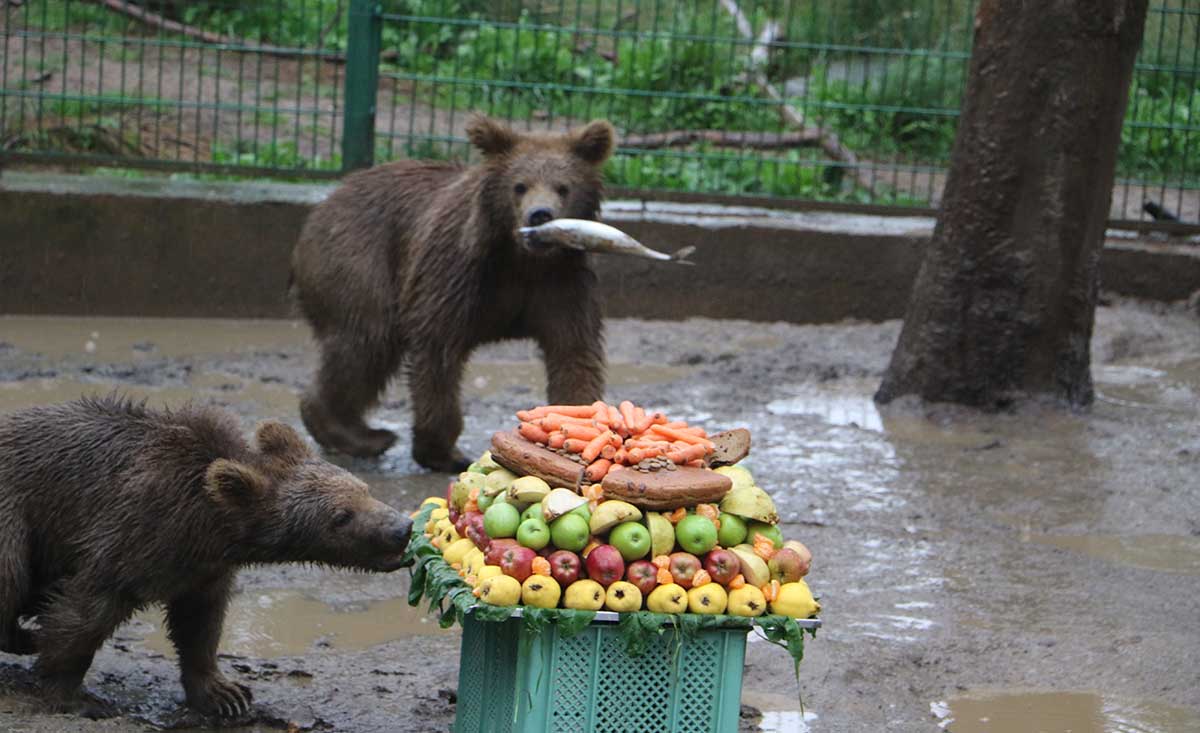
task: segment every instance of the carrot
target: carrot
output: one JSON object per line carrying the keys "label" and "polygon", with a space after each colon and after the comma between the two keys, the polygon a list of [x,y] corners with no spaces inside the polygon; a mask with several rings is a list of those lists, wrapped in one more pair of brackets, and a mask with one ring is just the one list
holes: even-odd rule
{"label": "carrot", "polygon": [[772,603],[778,598],[781,584],[778,580],[772,580],[761,588],[765,600]]}
{"label": "carrot", "polygon": [[666,516],[669,521],[673,524],[676,524],[688,515],[685,507],[680,507],[675,510]]}
{"label": "carrot", "polygon": [[665,569],[669,568],[670,562],[670,557],[667,555],[660,555],[654,557],[651,562],[656,567],[660,569]]}
{"label": "carrot", "polygon": [[602,458],[600,458],[589,464],[585,471],[585,478],[590,481],[595,482],[601,481],[608,472],[612,466],[612,461]]}
{"label": "carrot", "polygon": [[562,431],[566,437],[586,441],[591,441],[601,435],[602,431],[595,427],[569,423],[562,426]]}
{"label": "carrot", "polygon": [[632,431],[639,434],[644,432],[649,428],[652,423],[652,419],[646,414],[643,408],[635,406],[634,411],[635,422],[634,420]]}
{"label": "carrot", "polygon": [[711,520],[718,530],[720,529],[719,513],[719,506],[712,504],[700,504],[696,506],[696,514],[703,516]]}
{"label": "carrot", "polygon": [[569,452],[580,453],[585,449],[588,443],[584,440],[567,438],[564,442],[562,447]]}
{"label": "carrot", "polygon": [[692,586],[693,588],[702,586],[713,582],[710,574],[705,569],[701,569],[696,571],[692,579]]}
{"label": "carrot", "polygon": [[672,421],[661,424],[665,427],[676,429],[684,429],[688,428],[688,423],[684,421]]}
{"label": "carrot", "polygon": [[603,448],[610,443],[612,435],[608,430],[604,432],[596,434],[587,444],[585,448],[581,453],[583,459],[589,463],[596,460]]}
{"label": "carrot", "polygon": [[702,460],[698,459],[697,460],[689,461],[686,465],[690,467],[697,468],[704,468],[706,463]]}
{"label": "carrot", "polygon": [[773,541],[769,538],[761,534],[755,534],[753,540],[753,552],[765,561],[770,561],[777,551]]}
{"label": "carrot", "polygon": [[667,416],[661,412],[655,412],[649,416],[652,424],[665,424],[668,420]]}
{"label": "carrot", "polygon": [[667,450],[671,444],[665,441],[657,441],[645,439],[631,439],[625,441],[624,445],[628,449],[648,449]]}
{"label": "carrot", "polygon": [[579,418],[591,418],[595,412],[595,407],[592,405],[552,405],[535,408],[534,412],[540,412],[542,416],[550,414],[556,414]]}
{"label": "carrot", "polygon": [[617,449],[610,443],[605,445],[601,450],[600,457],[612,461],[612,460],[616,454]]}
{"label": "carrot", "polygon": [[745,586],[746,582],[743,574],[739,573],[730,580],[728,584],[728,589],[737,589]]}
{"label": "carrot", "polygon": [[547,443],[549,447],[557,449],[558,448],[562,448],[565,441],[566,437],[561,431],[555,431],[549,435]]}
{"label": "carrot", "polygon": [[609,424],[613,429],[619,433],[628,433],[628,429],[619,410],[615,407],[609,405],[607,408],[609,419]]}
{"label": "carrot", "polygon": [[635,411],[635,407],[631,401],[625,400],[618,405],[618,410],[626,427],[632,432],[636,424]]}
{"label": "carrot", "polygon": [[708,439],[679,429],[668,428],[662,425],[651,425],[649,430],[672,441],[681,441],[693,445],[697,444],[704,445],[711,450],[715,447]]}
{"label": "carrot", "polygon": [[678,464],[688,463],[691,461],[701,459],[708,453],[707,447],[703,445],[692,445],[687,448],[670,450],[666,455],[669,459]]}
{"label": "carrot", "polygon": [[663,454],[662,448],[634,448],[627,451],[628,459],[631,465],[635,465],[646,459],[653,458]]}
{"label": "carrot", "polygon": [[616,452],[612,460],[613,460],[614,464],[624,465],[628,465],[628,455],[626,449],[620,447]]}
{"label": "carrot", "polygon": [[525,422],[529,422],[540,417],[535,411],[529,410],[521,410],[516,412],[516,415],[519,421]]}
{"label": "carrot", "polygon": [[533,559],[531,563],[531,570],[533,575],[547,576],[551,576],[551,566],[549,562],[546,558],[538,556]]}
{"label": "carrot", "polygon": [[666,585],[674,583],[674,577],[667,568],[663,567],[658,569],[656,572],[656,582],[660,585]]}
{"label": "carrot", "polygon": [[548,443],[549,439],[549,434],[542,428],[530,422],[521,422],[518,429],[520,435],[533,442],[544,444]]}
{"label": "carrot", "polygon": [[595,423],[593,419],[589,418],[580,418],[562,415],[556,413],[544,416],[535,421],[536,424],[548,431],[561,429],[564,425],[571,424],[593,427],[595,427]]}

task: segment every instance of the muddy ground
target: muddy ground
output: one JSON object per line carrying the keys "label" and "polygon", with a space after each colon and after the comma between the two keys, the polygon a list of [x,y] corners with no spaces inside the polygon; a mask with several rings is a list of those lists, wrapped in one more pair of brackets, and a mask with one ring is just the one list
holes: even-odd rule
{"label": "muddy ground", "polygon": [[[756,439],[750,465],[781,506],[786,535],[803,540],[816,553],[810,584],[823,597],[825,627],[809,645],[798,686],[784,652],[751,638],[743,688],[744,730],[831,731],[1028,731],[1036,715],[1053,731],[1200,731],[1200,323],[1186,309],[1120,303],[1100,310],[1094,347],[1099,400],[1088,413],[1070,414],[1037,408],[993,416],[901,406],[878,412],[870,401],[898,332],[898,323],[813,326],[717,321],[610,321],[611,399],[630,398],[711,427],[749,425]],[[371,576],[280,566],[245,571],[222,644],[224,671],[254,689],[258,706],[243,730],[446,731],[453,718],[459,633],[441,630],[405,605],[407,573]],[[117,388],[169,405],[191,398],[227,404],[250,424],[267,415],[297,423],[296,398],[315,362],[303,327],[289,322],[26,318],[0,318],[0,411]],[[125,711],[120,719],[97,723],[39,713],[27,659],[0,655],[0,731],[111,731],[204,725],[180,707],[182,694],[157,612],[147,612],[123,628],[98,656],[87,683]],[[481,452],[491,431],[510,424],[512,410],[541,401],[542,373],[530,344],[512,343],[480,351],[467,378],[465,450]],[[348,462],[383,500],[404,509],[442,488],[446,477],[419,472],[408,457],[406,438],[381,462]],[[404,432],[409,423],[407,395],[398,383],[375,418]]]}

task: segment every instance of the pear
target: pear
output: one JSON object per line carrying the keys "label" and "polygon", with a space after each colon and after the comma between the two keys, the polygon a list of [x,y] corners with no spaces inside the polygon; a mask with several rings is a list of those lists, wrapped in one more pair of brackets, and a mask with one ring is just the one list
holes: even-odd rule
{"label": "pear", "polygon": [[731,465],[729,466],[722,466],[713,470],[718,473],[728,477],[733,483],[733,489],[755,485],[754,479],[749,470],[739,465]]}
{"label": "pear", "polygon": [[512,482],[508,490],[509,499],[526,504],[539,503],[550,493],[550,487],[546,481],[535,476],[523,476]]}
{"label": "pear", "polygon": [[475,574],[476,582],[476,586],[488,578],[504,574],[501,567],[496,565],[484,565],[479,568]]}
{"label": "pear", "polygon": [[447,508],[447,500],[442,497],[427,497],[421,504],[422,507],[427,504],[432,504],[439,508]]}
{"label": "pear", "polygon": [[450,502],[454,508],[461,512],[469,497],[471,489],[478,489],[482,492],[485,485],[485,476],[478,473],[464,472],[459,475],[458,479],[453,485],[451,491]]}
{"label": "pear", "polygon": [[688,611],[694,614],[721,614],[725,612],[728,602],[728,597],[724,588],[716,582],[694,587],[687,591]]}
{"label": "pear", "polygon": [[767,603],[763,594],[759,588],[748,584],[728,592],[727,612],[729,615],[747,617],[758,617],[767,611]]}
{"label": "pear", "polygon": [[548,523],[588,503],[587,499],[571,490],[564,488],[553,488],[540,503],[544,519]]}
{"label": "pear", "polygon": [[759,587],[770,582],[771,576],[767,563],[755,553],[753,547],[747,544],[741,544],[729,549],[738,557],[741,572],[747,584]]}
{"label": "pear", "polygon": [[588,579],[581,579],[572,583],[567,587],[563,601],[564,607],[571,609],[596,611],[601,609],[605,603],[606,599],[605,589],[596,581]]}
{"label": "pear", "polygon": [[782,584],[776,598],[770,605],[771,612],[777,614],[784,615],[799,619],[808,618],[821,610],[821,606],[815,599],[805,581],[801,580],[796,582]]}
{"label": "pear", "polygon": [[499,468],[487,474],[483,491],[484,494],[492,497],[507,491],[512,483],[518,478],[514,473],[503,468]]}
{"label": "pear", "polygon": [[647,607],[649,611],[656,613],[676,614],[686,612],[688,608],[688,591],[680,585],[673,583],[658,586],[647,596]]}
{"label": "pear", "polygon": [[498,462],[496,462],[492,455],[490,450],[484,452],[476,462],[484,474],[490,474],[495,471],[502,468]]}
{"label": "pear", "polygon": [[607,588],[605,605],[607,609],[616,612],[630,612],[640,610],[642,603],[642,594],[638,587],[627,581],[615,581]]}
{"label": "pear", "polygon": [[650,532],[652,543],[650,557],[656,557],[662,555],[670,555],[674,548],[675,542],[675,532],[674,527],[664,515],[658,512],[646,512],[645,518],[647,526]]}
{"label": "pear", "polygon": [[462,567],[466,574],[477,576],[478,573],[486,563],[484,553],[476,547],[472,547],[464,556],[462,560]]}
{"label": "pear", "polygon": [[763,489],[754,485],[739,485],[735,483],[732,489],[725,496],[720,503],[720,511],[764,523],[773,525],[777,523],[779,518],[773,500]]}
{"label": "pear", "polygon": [[608,500],[600,503],[592,514],[589,524],[591,534],[598,536],[620,523],[627,521],[636,521],[641,519],[642,513],[638,508],[626,502],[618,500]]}
{"label": "pear", "polygon": [[553,577],[534,574],[527,577],[522,585],[521,599],[524,605],[540,608],[556,608],[561,595],[561,588]]}
{"label": "pear", "polygon": [[521,583],[511,576],[501,574],[488,578],[480,583],[479,588],[481,600],[492,605],[501,606],[514,606],[520,601],[522,590]]}

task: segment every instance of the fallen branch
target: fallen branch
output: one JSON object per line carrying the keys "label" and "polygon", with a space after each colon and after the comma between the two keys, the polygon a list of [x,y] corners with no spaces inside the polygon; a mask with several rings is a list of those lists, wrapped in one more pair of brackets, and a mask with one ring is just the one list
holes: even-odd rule
{"label": "fallen branch", "polygon": [[818,131],[808,129],[798,132],[745,132],[718,130],[679,130],[648,134],[626,136],[621,139],[620,144],[622,148],[651,149],[686,146],[697,143],[708,143],[718,147],[762,149],[767,150],[818,146],[822,144],[822,136]]}
{"label": "fallen branch", "polygon": [[776,85],[771,83],[764,70],[769,57],[769,48],[779,34],[779,24],[769,20],[760,34],[755,38],[752,25],[735,0],[720,0],[721,4],[732,17],[739,32],[746,39],[754,42],[750,55],[752,74],[755,82],[774,101],[778,102],[781,117],[786,125],[799,129],[802,139],[812,138],[830,158],[844,164],[859,186],[873,193],[874,177],[860,167],[858,157],[840,141],[836,134],[808,125],[802,113],[787,102],[786,98]]}

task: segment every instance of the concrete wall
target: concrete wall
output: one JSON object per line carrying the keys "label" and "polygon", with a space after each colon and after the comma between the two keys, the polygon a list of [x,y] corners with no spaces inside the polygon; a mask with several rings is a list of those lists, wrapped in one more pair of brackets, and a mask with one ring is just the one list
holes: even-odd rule
{"label": "concrete wall", "polygon": [[[291,315],[286,296],[289,254],[308,209],[328,193],[328,186],[276,184],[211,184],[9,174],[0,179],[0,313],[226,317],[281,317]],[[668,251],[695,244],[695,267],[618,257],[595,258],[610,315],[674,319],[699,316],[823,323],[848,318],[879,320],[902,316],[923,249],[934,224],[929,218],[864,216],[683,204],[617,201],[606,206],[604,218],[656,249]],[[1104,289],[1126,296],[1178,301],[1200,288],[1200,247],[1111,240],[1102,255]]]}

